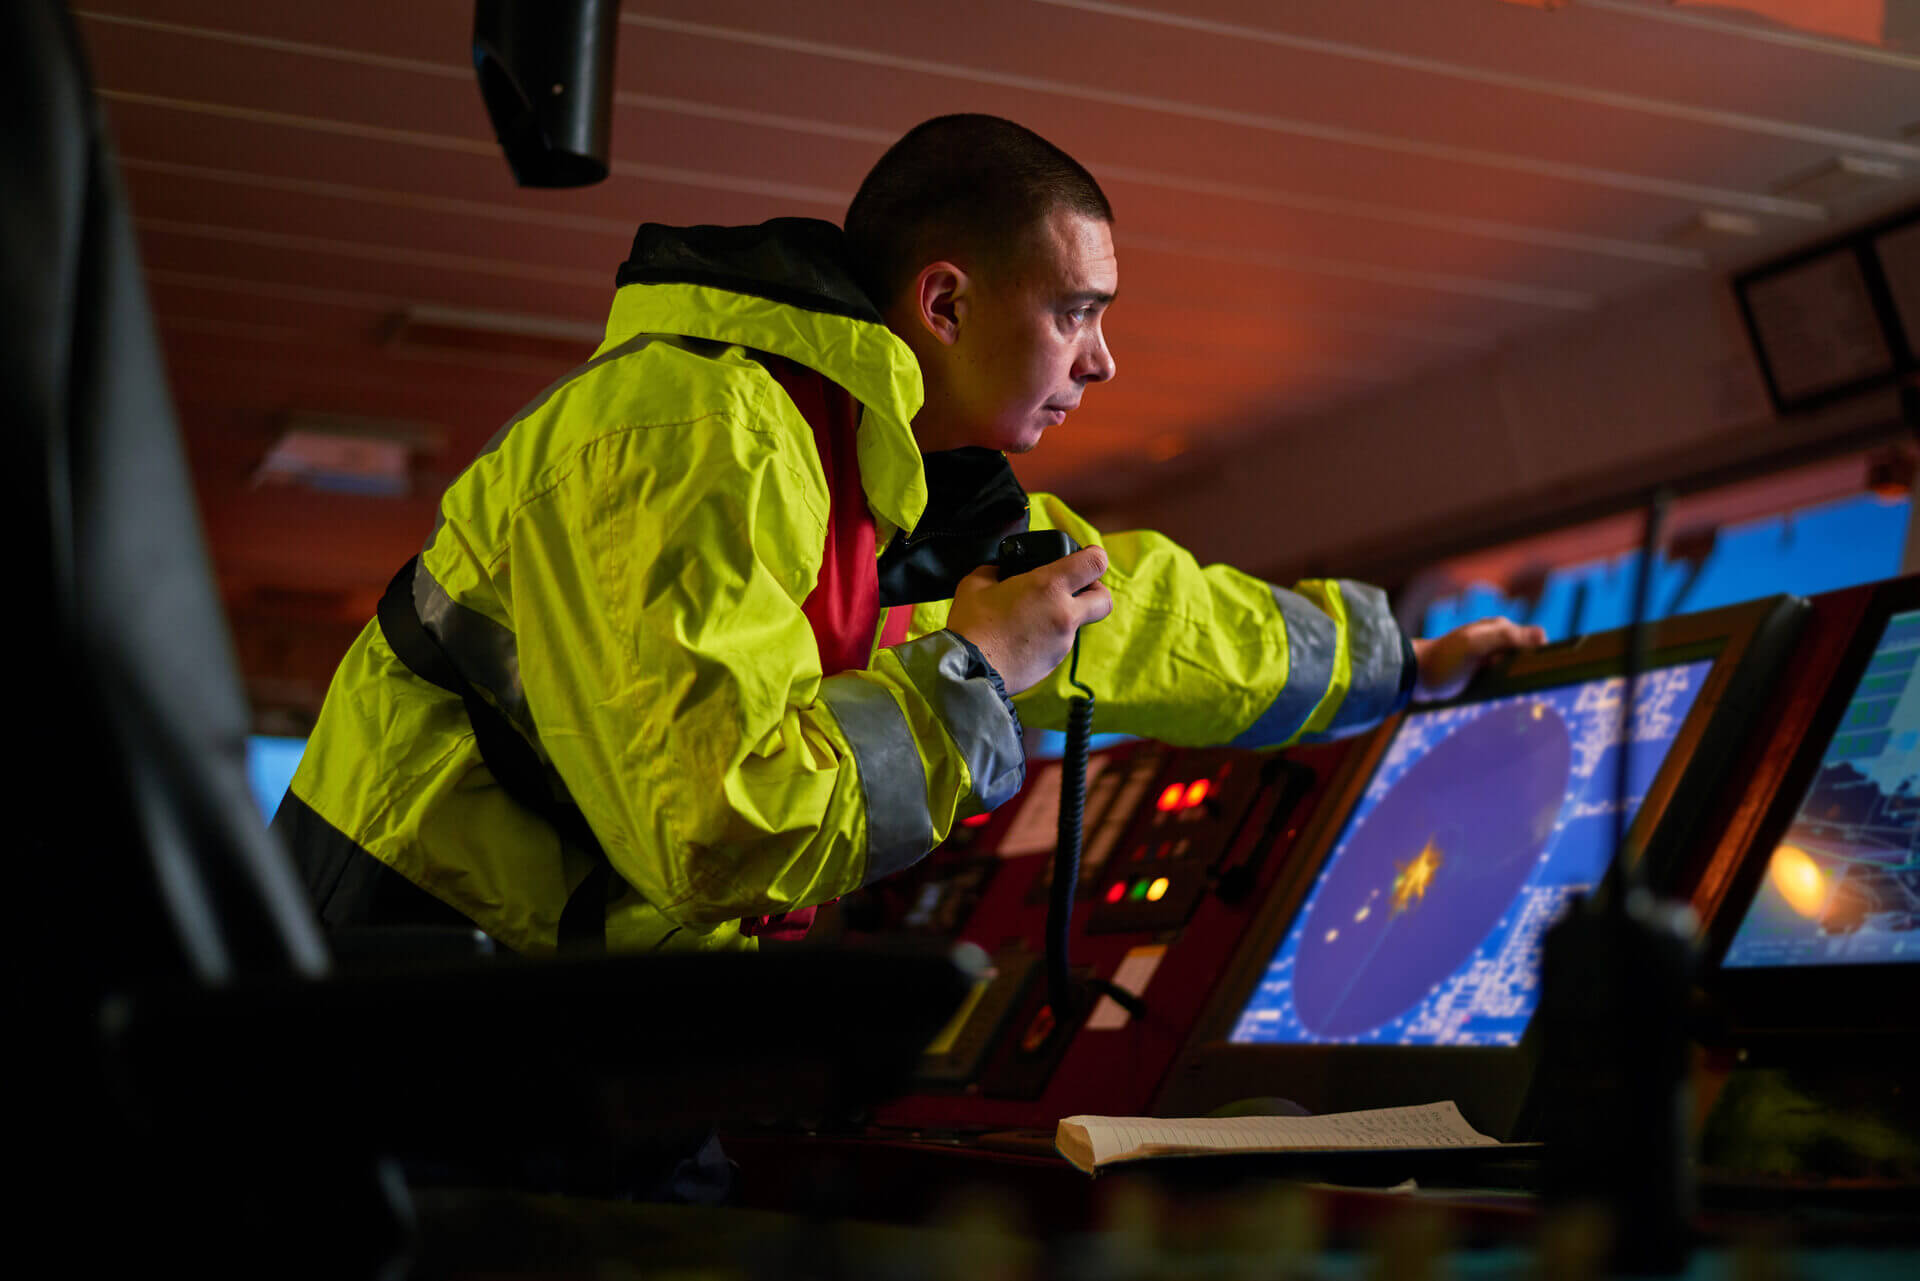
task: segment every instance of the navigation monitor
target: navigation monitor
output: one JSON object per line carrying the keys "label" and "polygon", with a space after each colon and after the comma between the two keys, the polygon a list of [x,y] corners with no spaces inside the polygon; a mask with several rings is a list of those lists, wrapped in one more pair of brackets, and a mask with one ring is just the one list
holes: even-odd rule
{"label": "navigation monitor", "polygon": [[1920,966],[1920,579],[1908,578],[1873,587],[1854,634],[1748,848],[1735,851],[1740,864],[1711,924],[1711,952],[1719,962],[1710,986],[1735,1030],[1775,1033],[1854,1031],[1911,1035],[1920,1025],[1920,1010],[1910,998],[1915,971],[1902,966]]}
{"label": "navigation monitor", "polygon": [[[1512,1138],[1530,1074],[1529,1024],[1539,996],[1539,956],[1545,931],[1575,897],[1596,889],[1614,854],[1626,639],[1615,631],[1516,657],[1449,704],[1411,710],[1380,730],[1329,794],[1208,1009],[1157,1105],[1163,1114],[1196,1114],[1239,1098],[1279,1095],[1319,1112],[1456,1098],[1476,1126]],[[1654,884],[1670,878],[1804,612],[1804,602],[1780,597],[1656,624],[1633,706],[1626,811],[1630,840]]]}
{"label": "navigation monitor", "polygon": [[[1604,874],[1615,840],[1615,783],[1626,678],[1613,674],[1408,715],[1399,723],[1370,782],[1351,811],[1303,905],[1228,1037],[1234,1043],[1372,1042],[1399,1045],[1518,1045],[1535,1007],[1541,936],[1576,895],[1593,891]],[[1714,666],[1709,657],[1644,672],[1636,695],[1626,816],[1637,812]]]}
{"label": "navigation monitor", "polygon": [[1724,968],[1920,962],[1920,678],[1920,610],[1898,613],[1888,621],[1864,671],[1855,682],[1843,719],[1825,744],[1817,772],[1781,842],[1771,852],[1766,873],[1720,963]]}
{"label": "navigation monitor", "polygon": [[276,812],[298,766],[307,743],[304,738],[250,735],[246,743],[245,763],[249,789],[265,821],[270,822]]}

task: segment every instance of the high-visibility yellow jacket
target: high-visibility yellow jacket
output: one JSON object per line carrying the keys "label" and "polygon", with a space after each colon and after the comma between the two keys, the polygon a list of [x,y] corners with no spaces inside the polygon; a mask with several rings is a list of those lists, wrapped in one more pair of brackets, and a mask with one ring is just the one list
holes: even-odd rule
{"label": "high-visibility yellow jacket", "polygon": [[[943,627],[949,601],[915,605],[907,643],[875,653],[869,668],[826,676],[802,605],[816,586],[830,497],[811,429],[762,362],[762,353],[795,361],[843,386],[859,404],[858,473],[882,544],[916,527],[927,495],[910,423],[923,395],[916,363],[833,261],[805,248],[825,226],[786,220],[772,247],[749,238],[726,263],[688,262],[672,232],[654,228],[652,261],[623,270],[603,344],[588,363],[532,401],[446,491],[413,584],[421,619],[465,676],[528,737],[587,819],[626,886],[607,911],[609,947],[749,947],[738,920],[827,901],[917,861],[963,816],[1008,800],[1024,778],[1017,720],[977,652]],[[1153,533],[1100,534],[1052,497],[1034,496],[1031,521],[1108,549],[1113,616],[1084,630],[1080,674],[1097,692],[1101,728],[1186,744],[1276,745],[1370,725],[1403,700],[1411,653],[1377,589],[1329,580],[1280,590],[1221,565],[1203,569],[1177,545]],[[289,794],[334,836],[371,855],[518,951],[551,950],[561,910],[593,860],[506,796],[481,762],[462,702],[409,672],[371,622],[341,663]],[[1065,671],[1013,701],[1030,726],[1065,724]]]}

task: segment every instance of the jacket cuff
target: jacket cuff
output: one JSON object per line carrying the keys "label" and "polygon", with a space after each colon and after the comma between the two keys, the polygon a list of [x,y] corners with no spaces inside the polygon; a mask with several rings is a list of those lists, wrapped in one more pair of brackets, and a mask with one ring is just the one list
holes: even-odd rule
{"label": "jacket cuff", "polygon": [[[1288,661],[1286,683],[1265,711],[1228,745],[1246,748],[1262,748],[1295,741],[1307,743],[1340,738],[1366,730],[1404,706],[1417,676],[1410,643],[1392,615],[1386,595],[1378,588],[1345,579],[1326,583],[1332,613],[1298,593],[1275,586],[1270,587],[1284,627]],[[1309,730],[1316,712],[1344,677],[1345,685],[1327,723]]]}
{"label": "jacket cuff", "polygon": [[972,784],[972,793],[960,806],[963,816],[994,809],[1017,794],[1025,782],[1025,757],[1020,720],[999,674],[972,643],[949,628],[909,641],[892,649],[913,686],[926,701],[960,751]]}
{"label": "jacket cuff", "polygon": [[1404,709],[1410,703],[1418,678],[1418,659],[1411,640],[1403,632],[1401,636],[1402,668],[1399,690],[1392,704],[1385,715],[1393,715]]}

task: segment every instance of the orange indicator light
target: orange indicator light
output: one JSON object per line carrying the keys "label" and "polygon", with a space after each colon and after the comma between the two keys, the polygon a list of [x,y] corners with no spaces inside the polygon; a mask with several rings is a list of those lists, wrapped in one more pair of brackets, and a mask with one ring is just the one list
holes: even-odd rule
{"label": "orange indicator light", "polygon": [[1826,905],[1829,887],[1821,868],[1803,849],[1783,843],[1774,852],[1769,863],[1768,878],[1772,885],[1796,912],[1808,918],[1818,918]]}
{"label": "orange indicator light", "polygon": [[1152,882],[1146,892],[1146,899],[1151,902],[1158,902],[1164,897],[1170,888],[1170,880],[1165,877],[1159,877]]}
{"label": "orange indicator light", "polygon": [[1160,795],[1157,802],[1157,809],[1162,812],[1172,811],[1180,806],[1183,796],[1183,788],[1181,784],[1175,783],[1169,785]]}
{"label": "orange indicator light", "polygon": [[1184,800],[1184,808],[1189,808],[1200,805],[1206,798],[1210,790],[1210,783],[1208,779],[1203,778],[1193,782],[1186,790]]}

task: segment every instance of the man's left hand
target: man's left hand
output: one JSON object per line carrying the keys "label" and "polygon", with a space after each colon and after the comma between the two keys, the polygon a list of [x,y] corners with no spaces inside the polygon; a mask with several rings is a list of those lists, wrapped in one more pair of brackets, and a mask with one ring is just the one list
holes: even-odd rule
{"label": "man's left hand", "polygon": [[1412,643],[1419,668],[1413,695],[1417,701],[1444,701],[1460,693],[1486,660],[1503,653],[1537,648],[1546,643],[1546,634],[1540,626],[1522,626],[1503,616],[1469,622],[1437,639],[1413,639]]}

